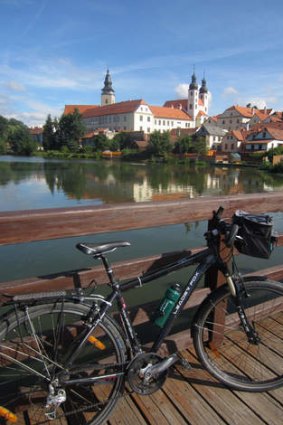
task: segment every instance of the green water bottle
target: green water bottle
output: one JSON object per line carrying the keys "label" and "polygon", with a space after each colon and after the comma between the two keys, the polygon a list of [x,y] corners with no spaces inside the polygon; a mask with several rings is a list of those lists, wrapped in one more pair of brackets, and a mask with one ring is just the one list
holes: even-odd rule
{"label": "green water bottle", "polygon": [[167,320],[167,319],[174,308],[180,297],[182,290],[182,288],[180,284],[175,284],[168,288],[167,290],[164,297],[159,306],[155,316],[154,324],[162,328],[165,324]]}

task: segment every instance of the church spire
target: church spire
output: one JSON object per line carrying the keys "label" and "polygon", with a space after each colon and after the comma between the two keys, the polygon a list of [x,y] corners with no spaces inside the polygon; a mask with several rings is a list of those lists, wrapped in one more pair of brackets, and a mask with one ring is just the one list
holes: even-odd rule
{"label": "church spire", "polygon": [[101,93],[101,104],[102,106],[115,103],[115,92],[112,86],[112,81],[109,69],[107,69],[107,71],[104,82],[104,86]]}
{"label": "church spire", "polygon": [[191,82],[189,88],[191,90],[197,90],[198,88],[198,86],[196,76],[194,71],[191,78]]}
{"label": "church spire", "polygon": [[208,90],[206,84],[206,80],[204,77],[202,80],[202,84],[200,89],[200,93],[208,93]]}

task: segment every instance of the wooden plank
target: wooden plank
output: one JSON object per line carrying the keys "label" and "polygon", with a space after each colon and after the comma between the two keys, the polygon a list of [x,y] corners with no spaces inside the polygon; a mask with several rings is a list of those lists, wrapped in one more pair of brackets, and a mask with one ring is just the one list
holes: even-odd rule
{"label": "wooden plank", "polygon": [[141,396],[137,394],[133,394],[132,397],[135,401],[136,405],[142,410],[145,418],[148,423],[152,425],[170,425],[174,424],[179,425],[185,425],[188,423],[178,411],[171,403],[163,391],[160,390],[155,393],[151,395],[147,396]]}
{"label": "wooden plank", "polygon": [[273,193],[253,194],[230,196],[199,198],[186,200],[166,202],[131,203],[116,205],[107,205],[91,207],[81,207],[12,212],[1,212],[0,217],[0,244],[8,244],[59,238],[96,233],[134,229],[204,220],[211,216],[211,211],[218,209],[220,205],[224,207],[226,217],[230,217],[236,209],[247,209],[251,212],[266,211],[271,212],[282,211],[282,204],[283,196],[282,192],[271,192]]}
{"label": "wooden plank", "polygon": [[227,388],[215,379],[206,371],[202,368],[196,358],[193,350],[187,350],[182,352],[182,356],[192,365],[192,369],[188,371],[181,367],[177,367],[178,371],[183,377],[183,379],[187,380],[201,397],[214,409],[220,414],[224,421],[230,425],[241,425],[246,423],[249,424],[258,425],[263,424],[262,420],[241,401],[234,392]]}
{"label": "wooden plank", "polygon": [[191,384],[191,371],[186,371],[188,378],[180,373],[174,372],[170,372],[170,379],[165,383],[164,388],[169,397],[173,399],[176,406],[187,419],[189,424],[196,425],[219,424],[226,424],[226,423],[221,416],[207,401],[199,392],[195,390],[194,385]]}
{"label": "wooden plank", "polygon": [[122,397],[118,402],[113,412],[107,422],[110,425],[148,425],[143,416],[143,415],[129,396],[127,397]]}

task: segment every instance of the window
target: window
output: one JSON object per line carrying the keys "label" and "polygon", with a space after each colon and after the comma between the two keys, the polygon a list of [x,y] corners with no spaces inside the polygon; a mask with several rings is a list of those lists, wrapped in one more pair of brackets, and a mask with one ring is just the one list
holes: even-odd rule
{"label": "window", "polygon": [[140,115],[140,121],[143,121],[143,115]]}
{"label": "window", "polygon": [[149,122],[151,121],[151,117],[149,115],[147,118],[148,123]]}

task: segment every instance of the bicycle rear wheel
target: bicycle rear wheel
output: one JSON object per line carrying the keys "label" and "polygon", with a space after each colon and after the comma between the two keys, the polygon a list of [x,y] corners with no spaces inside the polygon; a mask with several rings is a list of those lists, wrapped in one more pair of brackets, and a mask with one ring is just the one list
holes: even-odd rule
{"label": "bicycle rear wheel", "polygon": [[193,328],[194,345],[198,356],[204,367],[215,377],[227,385],[240,390],[251,391],[267,391],[283,385],[283,285],[277,282],[267,281],[247,281],[244,285],[242,300],[244,309],[249,322],[256,331],[258,338],[256,343],[249,342],[247,335],[241,326],[234,299],[226,285],[213,292],[200,307]]}
{"label": "bicycle rear wheel", "polygon": [[[66,354],[73,341],[86,328],[85,319],[89,312],[89,307],[75,303],[55,302],[52,304],[30,307],[25,311],[19,309],[5,318],[0,327],[0,404],[17,415],[19,425],[30,425],[50,423],[50,419],[53,415],[52,424],[85,425],[96,425],[102,423],[110,413],[115,405],[122,391],[124,382],[125,345],[118,328],[110,318],[106,317],[89,338],[79,356],[69,370],[65,369],[66,359]],[[63,376],[67,379],[76,379],[78,383],[70,385],[59,384],[52,396],[50,383],[56,384],[56,377]],[[82,383],[77,380],[89,377],[97,378],[94,382]]]}

